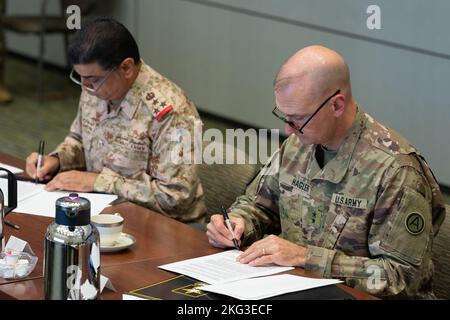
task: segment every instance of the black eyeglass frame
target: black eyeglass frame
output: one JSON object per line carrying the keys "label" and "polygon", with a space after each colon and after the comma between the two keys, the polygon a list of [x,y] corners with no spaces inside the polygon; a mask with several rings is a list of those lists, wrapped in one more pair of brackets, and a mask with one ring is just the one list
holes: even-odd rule
{"label": "black eyeglass frame", "polygon": [[70,80],[71,80],[78,85],[84,88],[91,93],[95,94],[99,91],[102,86],[108,79],[113,72],[117,70],[117,67],[114,67],[108,71],[106,75],[101,78],[99,82],[94,89],[94,87],[91,88],[83,84],[81,80],[81,75],[79,80],[73,75],[77,72],[72,68],[72,69],[69,75]]}
{"label": "black eyeglass frame", "polygon": [[316,110],[305,122],[299,129],[296,124],[294,122],[287,120],[286,116],[279,110],[277,106],[272,110],[272,114],[282,121],[290,126],[294,129],[298,131],[302,134],[303,134],[303,130],[304,128],[313,118],[332,98],[341,92],[339,88],[338,90],[324,101]]}

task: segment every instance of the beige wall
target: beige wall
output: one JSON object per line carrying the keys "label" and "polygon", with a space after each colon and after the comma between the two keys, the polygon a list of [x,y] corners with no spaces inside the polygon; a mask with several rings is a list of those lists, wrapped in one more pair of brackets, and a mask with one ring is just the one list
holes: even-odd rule
{"label": "beige wall", "polygon": [[[441,183],[450,185],[450,145],[448,141],[450,118],[450,103],[447,94],[450,82],[450,44],[448,40],[450,1],[444,0],[379,0],[375,1],[353,0],[207,0],[198,2],[187,0],[139,0],[139,39],[143,55],[154,67],[174,80],[187,90],[201,109],[253,125],[272,128],[280,125],[270,112],[275,104],[271,88],[274,75],[283,61],[299,48],[312,44],[319,43],[337,50],[345,57],[350,65],[354,94],[362,107],[386,125],[394,128],[405,136],[422,151]],[[382,30],[369,30],[366,25],[366,8],[375,3],[381,7]],[[232,8],[221,7],[214,4],[223,4]]]}
{"label": "beige wall", "polygon": [[[450,0],[379,0],[375,1],[361,0],[125,0],[102,1],[102,12],[115,16],[133,31],[139,42],[143,58],[156,69],[183,87],[202,110],[255,126],[274,128],[281,124],[270,114],[274,101],[271,87],[274,75],[283,61],[297,49],[307,45],[319,43],[337,50],[348,60],[351,71],[354,94],[362,107],[385,124],[399,131],[421,150],[428,160],[440,182],[450,185],[450,145],[447,140],[450,117],[450,105],[448,97],[450,78],[450,44],[448,40]],[[380,6],[382,14],[382,30],[368,30],[366,26],[366,7],[375,3]],[[9,43],[12,49],[32,53],[36,44],[15,38]],[[62,63],[61,50],[49,50],[49,59]],[[31,2],[28,0],[9,0],[22,10],[19,2]],[[57,47],[57,40],[53,38],[51,46]]]}

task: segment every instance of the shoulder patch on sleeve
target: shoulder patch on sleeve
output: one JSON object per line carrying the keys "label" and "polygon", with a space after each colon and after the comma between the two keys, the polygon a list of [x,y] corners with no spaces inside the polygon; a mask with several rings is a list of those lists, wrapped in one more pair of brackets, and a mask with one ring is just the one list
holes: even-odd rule
{"label": "shoulder patch on sleeve", "polygon": [[403,191],[403,195],[398,206],[394,206],[388,224],[389,226],[382,240],[380,247],[391,254],[411,263],[418,266],[426,256],[425,252],[429,249],[429,243],[432,235],[431,206],[429,202],[419,193],[415,190],[407,187]]}
{"label": "shoulder patch on sleeve", "polygon": [[413,212],[408,214],[405,220],[405,225],[408,232],[413,235],[417,235],[421,234],[424,230],[425,225],[425,221],[421,213],[415,212]]}

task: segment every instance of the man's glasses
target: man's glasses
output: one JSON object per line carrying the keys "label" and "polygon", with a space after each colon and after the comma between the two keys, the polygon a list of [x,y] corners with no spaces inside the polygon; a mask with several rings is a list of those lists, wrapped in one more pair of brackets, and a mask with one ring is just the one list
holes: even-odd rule
{"label": "man's glasses", "polygon": [[298,131],[302,134],[303,134],[303,130],[304,128],[320,110],[326,105],[328,101],[341,92],[339,88],[338,90],[324,101],[309,118],[305,119],[307,120],[299,128],[294,121],[288,120],[288,116],[287,116],[279,110],[277,106],[273,109],[272,114],[273,114],[279,119],[290,126],[294,129]]}
{"label": "man's glasses", "polygon": [[114,67],[103,77],[101,77],[95,80],[86,80],[89,82],[90,86],[88,86],[82,83],[81,78],[82,78],[73,68],[69,76],[71,80],[75,83],[79,85],[91,93],[96,93],[106,81],[109,77],[116,69],[116,67]]}

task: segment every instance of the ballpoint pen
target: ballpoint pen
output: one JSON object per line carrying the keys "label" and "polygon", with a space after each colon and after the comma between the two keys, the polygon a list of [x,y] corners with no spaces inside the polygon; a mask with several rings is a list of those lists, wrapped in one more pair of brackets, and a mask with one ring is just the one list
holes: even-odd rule
{"label": "ballpoint pen", "polygon": [[4,222],[7,225],[17,230],[20,230],[20,226],[5,219]]}
{"label": "ballpoint pen", "polygon": [[225,224],[231,233],[233,237],[233,243],[236,250],[239,250],[239,245],[232,227],[228,214],[224,206],[222,206],[222,212],[224,219]]}
{"label": "ballpoint pen", "polygon": [[38,183],[39,181],[38,175],[40,168],[41,168],[44,155],[45,141],[43,140],[41,140],[39,146],[39,152],[36,169],[36,174],[35,183]]}

